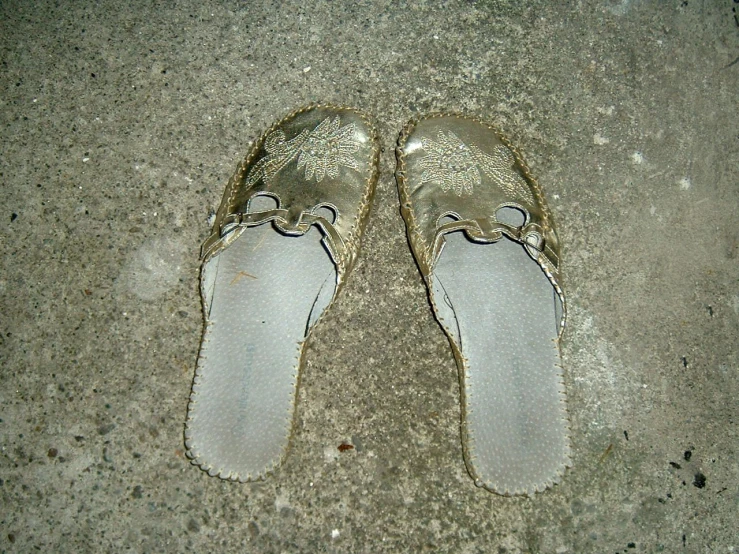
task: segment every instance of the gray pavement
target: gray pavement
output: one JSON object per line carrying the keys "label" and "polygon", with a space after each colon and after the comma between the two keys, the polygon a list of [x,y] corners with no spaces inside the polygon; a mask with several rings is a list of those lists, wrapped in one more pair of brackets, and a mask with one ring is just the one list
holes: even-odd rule
{"label": "gray pavement", "polygon": [[[0,233],[0,552],[511,553],[738,553],[739,463],[737,455],[739,333],[739,25],[733,0],[527,2],[441,2],[1,2],[0,7],[0,183],[2,211]],[[360,260],[338,301],[312,337],[302,378],[293,444],[284,466],[265,482],[238,485],[206,476],[184,456],[183,427],[202,326],[198,285],[198,251],[229,175],[261,129],[304,103],[321,100],[356,106],[376,116],[384,145],[377,193]],[[529,498],[505,498],[476,488],[464,469],[459,432],[459,388],[452,350],[432,314],[406,239],[393,175],[395,138],[412,116],[438,109],[462,111],[497,122],[518,145],[547,193],[562,239],[570,317],[562,348],[572,430],[573,464],[557,487]]]}

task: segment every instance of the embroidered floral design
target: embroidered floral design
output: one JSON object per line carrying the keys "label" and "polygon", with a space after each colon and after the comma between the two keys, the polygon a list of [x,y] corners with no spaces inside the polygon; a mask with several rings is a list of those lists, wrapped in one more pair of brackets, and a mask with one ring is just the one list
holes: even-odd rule
{"label": "embroidered floral design", "polygon": [[453,132],[448,131],[446,135],[440,130],[435,141],[426,137],[422,139],[422,148],[426,151],[426,155],[419,162],[422,169],[421,183],[432,183],[440,186],[444,192],[452,191],[460,196],[472,194],[475,185],[480,185],[482,181],[480,169],[500,188],[515,199],[533,204],[533,197],[524,179],[512,168],[515,163],[515,158],[509,149],[502,145],[496,146],[491,155],[484,153],[477,146],[464,144]]}
{"label": "embroidered floral design", "polygon": [[356,137],[356,127],[354,123],[341,127],[340,116],[335,116],[333,120],[329,117],[325,119],[312,130],[305,129],[293,139],[287,141],[283,131],[279,129],[266,136],[264,148],[268,154],[255,163],[246,180],[246,187],[251,186],[261,179],[266,185],[284,167],[297,156],[297,167],[304,170],[304,176],[307,181],[314,179],[320,183],[325,176],[333,178],[338,177],[339,165],[356,170],[360,167],[353,154],[358,151],[360,144]]}
{"label": "embroidered floral design", "polygon": [[360,142],[355,139],[356,131],[354,122],[341,129],[339,115],[331,121],[328,117],[310,134],[303,148],[301,148],[297,163],[299,169],[305,166],[305,176],[307,180],[311,180],[315,174],[316,182],[321,182],[325,174],[334,179],[338,176],[338,169],[340,165],[356,170],[360,169],[358,163],[352,154],[358,151]]}

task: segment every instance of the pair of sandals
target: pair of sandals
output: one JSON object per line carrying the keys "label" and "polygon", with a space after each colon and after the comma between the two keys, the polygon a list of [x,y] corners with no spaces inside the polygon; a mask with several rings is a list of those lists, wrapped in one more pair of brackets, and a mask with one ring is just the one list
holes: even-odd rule
{"label": "pair of sandals", "polygon": [[[227,185],[212,231],[202,248],[201,288],[205,325],[188,411],[185,435],[189,458],[211,475],[242,482],[263,478],[283,462],[292,430],[300,372],[310,332],[332,304],[356,260],[377,179],[380,147],[377,131],[368,115],[348,107],[314,104],[295,111],[277,123],[256,142]],[[477,485],[503,495],[532,494],[556,483],[569,464],[570,446],[559,347],[565,320],[565,300],[561,285],[558,239],[542,193],[518,151],[495,128],[477,119],[451,114],[433,114],[406,124],[398,140],[396,177],[410,244],[426,283],[435,315],[448,337],[458,365],[462,397],[461,432],[467,469]]]}

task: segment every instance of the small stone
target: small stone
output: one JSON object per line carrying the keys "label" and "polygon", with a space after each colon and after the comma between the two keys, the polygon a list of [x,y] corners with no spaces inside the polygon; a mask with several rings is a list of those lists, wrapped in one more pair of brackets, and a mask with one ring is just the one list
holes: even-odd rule
{"label": "small stone", "polygon": [[200,526],[197,521],[193,518],[190,518],[190,519],[187,524],[187,528],[189,532],[198,533],[200,530]]}
{"label": "small stone", "polygon": [[697,488],[704,488],[706,484],[706,479],[705,475],[700,472],[699,472],[694,475],[693,485]]}
{"label": "small stone", "polygon": [[50,458],[55,458],[58,454],[58,450],[55,448],[50,448],[47,453],[47,456]]}
{"label": "small stone", "polygon": [[100,425],[98,428],[98,433],[101,435],[106,435],[112,431],[115,427],[115,423],[111,423],[104,425]]}

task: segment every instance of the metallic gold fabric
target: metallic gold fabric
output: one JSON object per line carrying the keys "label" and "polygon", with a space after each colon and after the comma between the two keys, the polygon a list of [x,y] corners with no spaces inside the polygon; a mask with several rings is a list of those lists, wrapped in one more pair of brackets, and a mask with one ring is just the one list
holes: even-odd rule
{"label": "metallic gold fabric", "polygon": [[[401,207],[407,226],[410,243],[424,277],[432,273],[444,244],[444,234],[462,229],[470,240],[478,242],[495,242],[505,236],[523,245],[532,258],[542,267],[562,299],[559,243],[549,211],[539,187],[518,151],[494,127],[480,120],[454,114],[435,113],[407,125],[401,134],[397,151],[398,164],[396,173],[401,199]],[[495,212],[504,207],[516,208],[526,216],[522,226],[514,226],[499,219]]]}
{"label": "metallic gold fabric", "polygon": [[[340,284],[357,256],[359,238],[367,217],[377,175],[379,147],[376,131],[368,116],[354,109],[330,105],[314,104],[295,111],[269,129],[252,148],[228,183],[215,221],[212,235],[203,244],[201,256],[204,260],[216,254],[238,237],[242,228],[272,221],[282,233],[302,235],[315,223],[324,231],[326,245],[336,265]],[[277,208],[253,212],[250,204],[255,196],[269,196],[275,200]],[[327,217],[321,208],[329,208],[335,217]]]}

